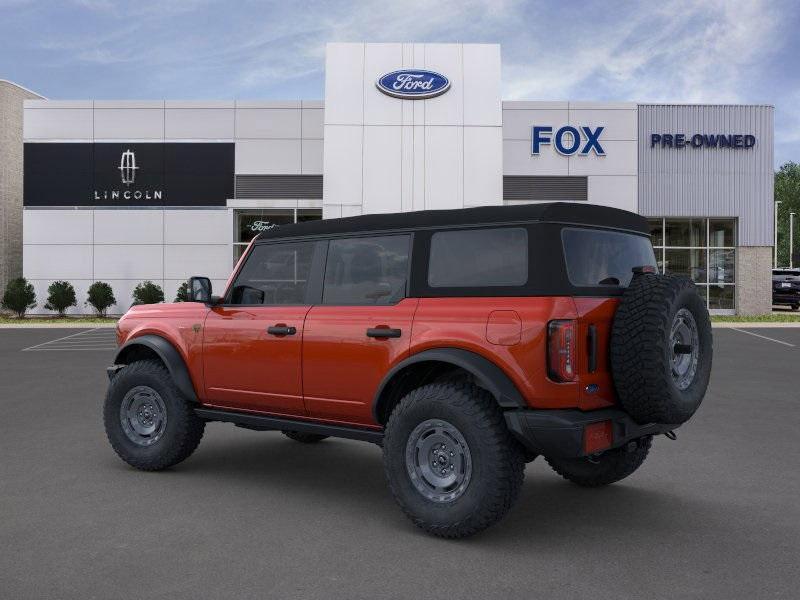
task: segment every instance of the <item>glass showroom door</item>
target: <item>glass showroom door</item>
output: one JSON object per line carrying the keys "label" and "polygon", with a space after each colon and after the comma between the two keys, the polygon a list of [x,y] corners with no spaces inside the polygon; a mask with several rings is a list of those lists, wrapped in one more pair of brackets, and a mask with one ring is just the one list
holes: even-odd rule
{"label": "glass showroom door", "polygon": [[269,229],[283,225],[312,220],[322,219],[322,209],[291,209],[248,209],[236,210],[234,216],[234,246],[233,263],[235,264],[241,256],[250,241],[258,234]]}

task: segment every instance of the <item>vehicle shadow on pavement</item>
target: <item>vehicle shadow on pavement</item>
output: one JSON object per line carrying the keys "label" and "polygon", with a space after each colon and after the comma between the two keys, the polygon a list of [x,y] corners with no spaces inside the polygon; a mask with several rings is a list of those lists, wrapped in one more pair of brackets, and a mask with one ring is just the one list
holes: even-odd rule
{"label": "vehicle shadow on pavement", "polygon": [[[335,506],[338,512],[365,516],[385,527],[391,536],[404,532],[430,538],[407,521],[392,499],[384,477],[380,449],[374,445],[331,438],[317,444],[300,444],[274,432],[249,432],[237,430],[223,439],[218,435],[226,425],[211,426],[198,452],[181,465],[156,477],[159,487],[169,480],[169,485],[214,485],[251,503],[255,497],[275,511],[307,503],[310,497],[321,499],[329,507]],[[717,531],[723,534],[730,522],[730,506],[724,520],[720,516],[720,507],[710,500],[693,495],[682,496],[666,491],[659,485],[650,490],[654,478],[635,474],[628,480],[601,489],[585,489],[562,480],[539,459],[527,468],[526,479],[520,498],[507,517],[496,526],[471,539],[482,544],[524,546],[532,551],[552,549],[561,545],[567,550],[576,543],[575,533],[580,530],[582,542],[600,549],[611,539],[622,541],[636,537],[694,535]],[[127,470],[120,462],[119,469]]]}

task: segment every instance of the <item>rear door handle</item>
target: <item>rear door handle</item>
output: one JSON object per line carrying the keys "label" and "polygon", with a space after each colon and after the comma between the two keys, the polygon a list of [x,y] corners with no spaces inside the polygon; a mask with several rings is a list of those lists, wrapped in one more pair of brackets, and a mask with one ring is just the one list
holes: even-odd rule
{"label": "rear door handle", "polygon": [[267,333],[271,335],[279,336],[294,335],[296,334],[296,329],[294,326],[277,325],[273,326],[269,326],[267,329]]}
{"label": "rear door handle", "polygon": [[401,329],[397,329],[385,327],[367,328],[366,336],[374,338],[397,338],[401,337]]}

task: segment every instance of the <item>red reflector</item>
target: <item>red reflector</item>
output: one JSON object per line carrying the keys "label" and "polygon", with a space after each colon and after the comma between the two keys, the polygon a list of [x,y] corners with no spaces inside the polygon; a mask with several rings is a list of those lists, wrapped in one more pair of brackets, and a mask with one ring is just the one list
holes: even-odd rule
{"label": "red reflector", "polygon": [[613,425],[612,421],[608,420],[584,426],[583,444],[585,454],[592,454],[610,448],[613,443]]}

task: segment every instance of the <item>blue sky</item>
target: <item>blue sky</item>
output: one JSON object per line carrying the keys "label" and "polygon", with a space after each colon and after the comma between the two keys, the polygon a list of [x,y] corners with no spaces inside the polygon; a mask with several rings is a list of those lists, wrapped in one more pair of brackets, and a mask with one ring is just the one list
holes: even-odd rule
{"label": "blue sky", "polygon": [[324,95],[324,48],[327,41],[431,41],[492,42],[502,44],[504,99],[613,100],[775,104],[776,165],[789,160],[800,161],[800,4],[795,0],[660,0],[656,2],[597,2],[486,0],[295,2],[208,1],[204,0],[113,2],[109,0],[81,0],[54,2],[0,0],[0,75],[53,99],[128,99],[151,98],[188,99],[321,99]]}

